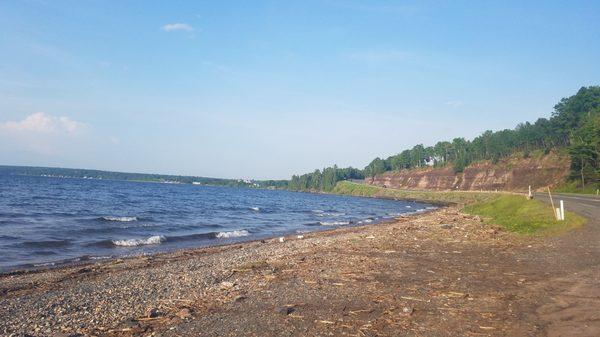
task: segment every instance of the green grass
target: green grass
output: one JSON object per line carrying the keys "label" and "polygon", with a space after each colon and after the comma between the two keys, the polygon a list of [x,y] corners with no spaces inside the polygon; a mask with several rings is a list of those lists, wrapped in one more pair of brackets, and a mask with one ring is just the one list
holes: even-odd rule
{"label": "green grass", "polygon": [[495,193],[483,192],[459,191],[445,192],[429,191],[402,190],[355,183],[347,181],[342,181],[337,183],[332,193],[338,194],[358,196],[386,198],[412,200],[445,204],[449,203],[466,204],[490,200],[499,194]]}
{"label": "green grass", "polygon": [[538,200],[526,200],[524,196],[510,195],[501,195],[489,201],[477,203],[465,206],[461,211],[474,215],[479,215],[488,223],[499,225],[510,231],[523,234],[554,234],[583,225],[586,222],[584,218],[572,212],[566,212],[564,221],[556,221],[551,206]]}
{"label": "green grass", "polygon": [[562,193],[590,194],[595,195],[598,189],[600,189],[600,185],[596,184],[590,184],[583,188],[579,187],[579,182],[575,181],[570,181],[572,182],[567,182],[563,184],[556,188],[555,192]]}
{"label": "green grass", "polygon": [[551,206],[536,200],[527,200],[524,195],[520,195],[501,193],[495,193],[460,191],[443,192],[402,190],[386,188],[343,181],[338,183],[332,193],[359,196],[404,199],[435,203],[454,203],[462,206],[462,212],[482,217],[486,223],[498,225],[509,231],[524,234],[544,235],[561,233],[566,230],[580,226],[585,223],[585,218],[568,211],[565,216],[566,221],[556,221]]}

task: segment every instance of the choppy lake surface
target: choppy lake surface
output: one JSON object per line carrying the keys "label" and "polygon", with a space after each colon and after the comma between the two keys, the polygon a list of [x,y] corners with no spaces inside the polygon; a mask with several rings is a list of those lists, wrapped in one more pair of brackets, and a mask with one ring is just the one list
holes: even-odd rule
{"label": "choppy lake surface", "polygon": [[116,181],[6,175],[0,175],[0,272],[22,267],[31,267],[84,260],[158,252],[184,248],[214,245],[338,227],[380,222],[385,219],[434,208],[430,205],[415,202],[254,189]]}

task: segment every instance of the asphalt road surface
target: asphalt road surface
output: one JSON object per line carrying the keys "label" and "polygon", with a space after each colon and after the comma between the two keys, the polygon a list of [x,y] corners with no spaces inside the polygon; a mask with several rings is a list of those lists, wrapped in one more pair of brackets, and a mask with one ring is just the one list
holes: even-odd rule
{"label": "asphalt road surface", "polygon": [[[591,219],[600,219],[600,197],[595,195],[553,194],[552,197],[557,208],[560,200],[564,200],[565,208],[567,211],[571,211],[579,214]],[[535,198],[545,202],[551,203],[548,194],[549,193],[536,193]]]}

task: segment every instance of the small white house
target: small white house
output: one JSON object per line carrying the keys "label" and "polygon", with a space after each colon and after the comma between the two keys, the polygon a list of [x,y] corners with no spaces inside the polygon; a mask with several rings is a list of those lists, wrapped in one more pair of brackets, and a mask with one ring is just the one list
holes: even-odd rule
{"label": "small white house", "polygon": [[433,167],[436,163],[441,162],[443,161],[443,157],[435,156],[429,156],[425,158],[424,159],[424,165],[431,167]]}
{"label": "small white house", "polygon": [[433,167],[435,164],[435,158],[430,156],[424,159],[424,163],[426,166]]}

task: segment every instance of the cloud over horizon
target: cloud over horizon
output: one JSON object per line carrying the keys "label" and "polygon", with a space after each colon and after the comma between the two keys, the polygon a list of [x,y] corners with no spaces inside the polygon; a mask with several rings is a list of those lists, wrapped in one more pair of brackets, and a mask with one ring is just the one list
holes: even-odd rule
{"label": "cloud over horizon", "polygon": [[30,115],[20,121],[8,121],[0,124],[0,129],[23,132],[46,133],[54,133],[73,134],[81,130],[85,127],[85,123],[78,122],[64,116],[56,117],[42,112],[38,112]]}
{"label": "cloud over horizon", "polygon": [[64,116],[55,116],[41,112],[36,112],[18,121],[12,121],[0,122],[0,142],[8,145],[4,150],[16,151],[18,152],[25,151],[38,154],[45,156],[53,156],[68,153],[68,149],[78,145],[81,140],[87,133],[87,125]]}

